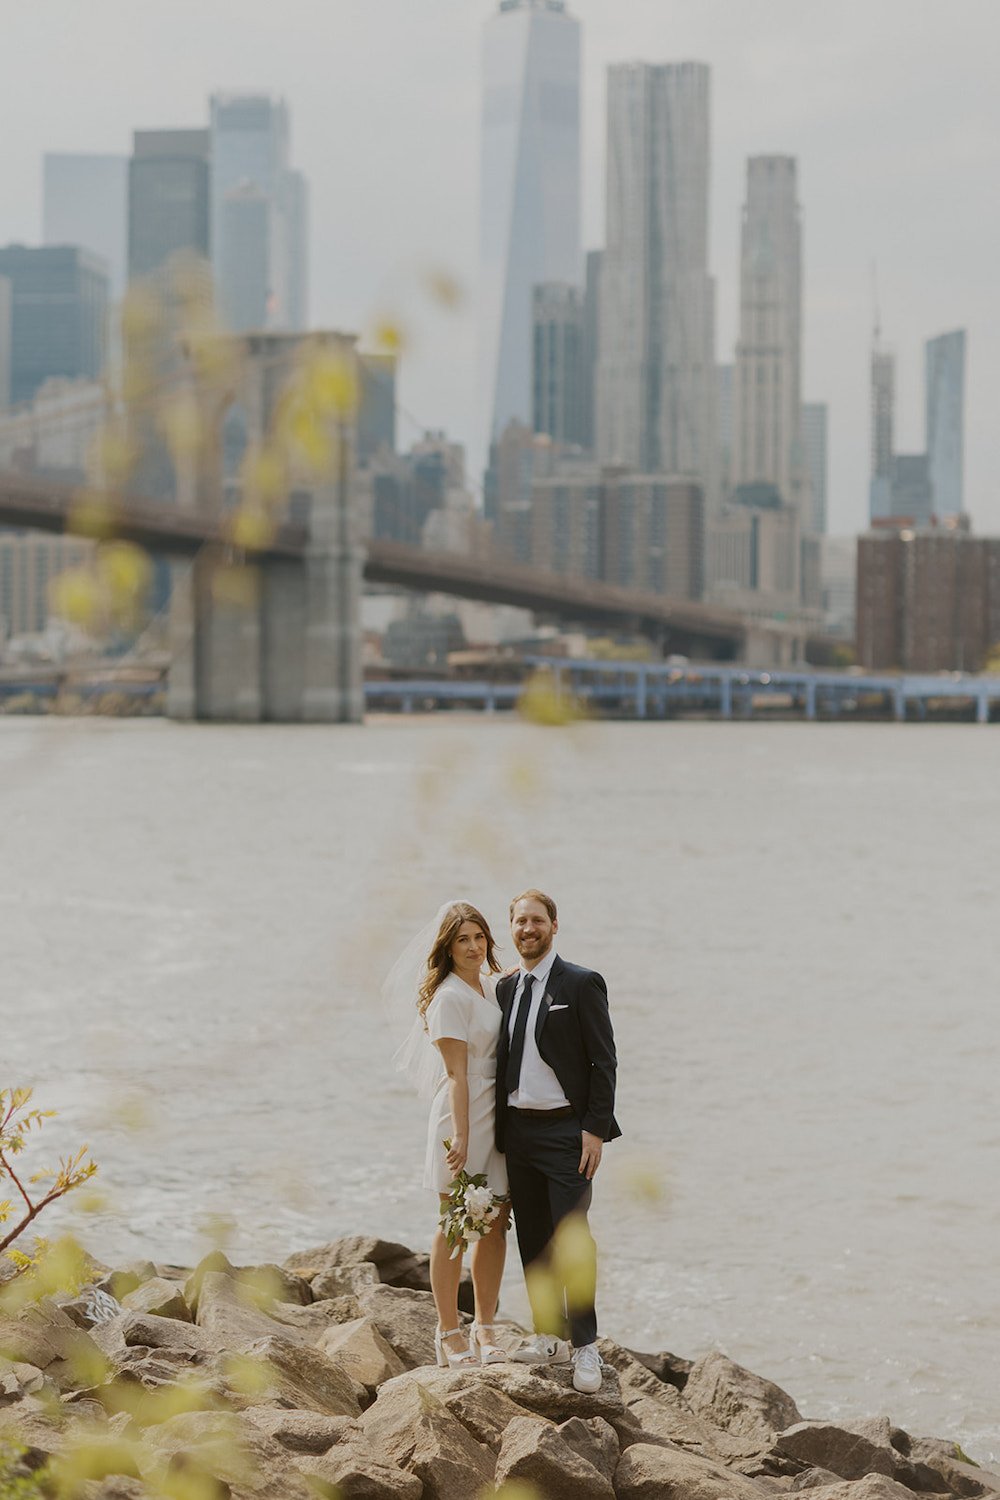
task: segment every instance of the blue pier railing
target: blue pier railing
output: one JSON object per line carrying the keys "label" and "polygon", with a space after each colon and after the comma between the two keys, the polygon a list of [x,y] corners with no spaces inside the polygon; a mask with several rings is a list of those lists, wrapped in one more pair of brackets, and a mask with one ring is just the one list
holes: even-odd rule
{"label": "blue pier railing", "polygon": [[[739,666],[689,665],[537,657],[529,665],[550,674],[555,694],[568,694],[597,713],[637,719],[663,719],[685,712],[710,714],[725,720],[753,718],[784,709],[808,721],[884,712],[898,721],[926,718],[932,709],[969,707],[978,723],[1000,722],[1000,677],[953,673],[933,674],[885,674],[795,669],[753,669]],[[523,690],[521,684],[427,679],[404,681],[369,681],[365,686],[367,708],[415,712],[444,708],[493,711],[514,707]]]}

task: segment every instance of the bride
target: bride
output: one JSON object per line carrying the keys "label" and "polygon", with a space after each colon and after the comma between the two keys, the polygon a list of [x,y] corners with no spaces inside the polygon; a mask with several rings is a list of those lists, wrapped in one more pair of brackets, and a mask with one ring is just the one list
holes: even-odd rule
{"label": "bride", "polygon": [[[496,1050],[501,1018],[493,977],[500,969],[489,924],[472,904],[455,900],[442,907],[432,927],[420,935],[424,954],[416,991],[417,1016],[408,1039],[396,1054],[397,1067],[411,1075],[422,1094],[431,1096],[423,1186],[437,1190],[443,1210],[451,1183],[458,1172],[486,1173],[488,1187],[496,1196],[508,1198],[505,1158],[496,1150],[494,1129]],[[469,1340],[460,1326],[457,1298],[462,1266],[461,1254],[451,1259],[451,1249],[440,1226],[435,1234],[430,1257],[430,1281],[438,1316],[435,1345],[439,1366],[500,1362],[508,1357],[494,1341],[494,1321],[504,1265],[510,1209],[507,1202],[488,1233],[473,1245],[470,1258],[476,1312]],[[412,943],[385,983],[387,998],[413,975]],[[429,952],[425,945],[433,931]]]}

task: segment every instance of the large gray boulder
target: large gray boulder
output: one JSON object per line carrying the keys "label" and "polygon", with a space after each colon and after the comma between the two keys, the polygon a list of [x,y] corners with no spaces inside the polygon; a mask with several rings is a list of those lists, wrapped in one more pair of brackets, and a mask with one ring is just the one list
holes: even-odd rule
{"label": "large gray boulder", "polygon": [[[411,1290],[430,1291],[429,1256],[422,1252],[414,1252],[406,1246],[369,1236],[350,1236],[307,1250],[296,1252],[285,1261],[285,1267],[309,1278],[315,1297],[341,1295],[332,1289],[336,1284],[337,1273],[368,1264],[374,1266],[380,1283]],[[458,1300],[461,1311],[472,1313],[474,1304],[470,1272],[464,1268],[460,1283]]]}
{"label": "large gray boulder", "polygon": [[283,1407],[256,1407],[247,1408],[246,1414],[260,1429],[280,1443],[291,1454],[316,1456],[321,1455],[357,1428],[355,1419],[345,1415],[333,1416],[318,1412],[291,1409]]}
{"label": "large gray boulder", "polygon": [[348,1323],[330,1326],[316,1344],[320,1351],[348,1372],[353,1381],[363,1386],[373,1395],[377,1387],[406,1370],[403,1362],[379,1332],[371,1318],[361,1318]]}
{"label": "large gray boulder", "polygon": [[617,1434],[610,1424],[600,1417],[581,1418],[575,1417],[559,1425],[558,1430],[562,1438],[572,1449],[612,1482],[620,1455],[621,1447]]}
{"label": "large gray boulder", "polygon": [[29,1365],[41,1371],[65,1394],[91,1379],[99,1379],[104,1356],[89,1332],[79,1327],[70,1316],[49,1298],[25,1308],[16,1318],[0,1315],[0,1358],[16,1365]]}
{"label": "large gray boulder", "polygon": [[781,1433],[775,1443],[776,1451],[805,1465],[827,1469],[844,1480],[858,1480],[870,1474],[880,1474],[891,1478],[899,1467],[899,1456],[888,1443],[833,1423],[817,1421],[800,1421]]}
{"label": "large gray boulder", "polygon": [[769,1489],[708,1459],[672,1447],[638,1443],[625,1448],[616,1470],[614,1484],[617,1500],[762,1500],[771,1493]]}
{"label": "large gray boulder", "polygon": [[387,1460],[370,1442],[361,1429],[353,1428],[344,1438],[320,1457],[298,1459],[297,1466],[311,1481],[331,1486],[338,1500],[420,1500],[425,1491],[421,1479]]}
{"label": "large gray boulder", "polygon": [[615,1500],[615,1493],[609,1478],[567,1443],[559,1428],[538,1417],[525,1416],[512,1419],[504,1432],[497,1460],[496,1481],[498,1485],[515,1480],[534,1485],[547,1500]]}
{"label": "large gray boulder", "polygon": [[321,1246],[293,1253],[283,1263],[285,1268],[309,1279],[325,1272],[370,1262],[377,1268],[380,1281],[389,1282],[393,1277],[406,1273],[418,1257],[406,1246],[370,1236],[350,1236],[338,1239]]}
{"label": "large gray boulder", "polygon": [[883,1474],[868,1474],[855,1481],[844,1481],[831,1485],[812,1488],[808,1491],[809,1500],[913,1500],[913,1491],[907,1487]]}
{"label": "large gray boulder", "polygon": [[154,1276],[128,1293],[121,1300],[123,1306],[130,1311],[147,1314],[192,1323],[192,1314],[177,1284]]}
{"label": "large gray boulder", "polygon": [[[483,1378],[485,1372],[478,1366],[442,1370],[436,1366],[425,1366],[399,1379],[417,1381],[443,1403],[477,1442],[495,1452],[499,1450],[505,1429],[512,1420],[526,1414],[526,1409],[509,1398],[495,1381]],[[382,1390],[388,1390],[390,1383],[383,1386]]]}
{"label": "large gray boulder", "polygon": [[159,1500],[159,1494],[140,1479],[119,1475],[110,1475],[101,1480],[86,1482],[78,1492],[79,1500]]}
{"label": "large gray boulder", "polygon": [[314,1299],[307,1279],[293,1271],[271,1264],[237,1267],[220,1251],[214,1251],[205,1257],[185,1280],[183,1291],[184,1299],[194,1315],[197,1316],[202,1285],[207,1275],[224,1275],[243,1287],[246,1301],[264,1307],[273,1302],[306,1305]]}
{"label": "large gray boulder", "polygon": [[683,1400],[689,1408],[716,1426],[748,1442],[759,1450],[770,1448],[778,1434],[801,1422],[802,1418],[793,1399],[777,1385],[751,1372],[716,1350],[697,1361],[690,1370],[683,1391]]}
{"label": "large gray boulder", "polygon": [[307,1306],[273,1300],[262,1306],[247,1285],[223,1272],[212,1271],[204,1275],[199,1291],[196,1321],[211,1337],[219,1348],[238,1350],[263,1337],[278,1335],[305,1343],[314,1343],[329,1328],[328,1304],[322,1303]]}
{"label": "large gray boulder", "polygon": [[0,1357],[0,1405],[7,1405],[20,1400],[29,1395],[36,1395],[45,1390],[57,1396],[58,1392],[53,1384],[47,1380],[42,1370],[30,1364],[13,1361]]}
{"label": "large gray boulder", "polygon": [[250,1344],[242,1351],[249,1365],[229,1366],[230,1382],[246,1406],[275,1405],[321,1413],[326,1415],[357,1417],[361,1410],[359,1395],[363,1393],[346,1372],[317,1349],[280,1336],[270,1335]]}
{"label": "large gray boulder", "polygon": [[488,1448],[476,1442],[444,1403],[420,1382],[404,1374],[383,1386],[374,1404],[364,1414],[360,1422],[365,1434],[381,1455],[419,1478],[423,1485],[425,1500],[469,1500],[479,1489],[494,1482],[495,1460]]}
{"label": "large gray boulder", "polygon": [[431,1294],[379,1284],[364,1291],[358,1299],[363,1312],[408,1369],[435,1363],[434,1332],[437,1326],[437,1313]]}
{"label": "large gray boulder", "polygon": [[355,1298],[363,1291],[381,1282],[376,1265],[368,1260],[356,1265],[336,1266],[322,1270],[309,1281],[314,1299],[331,1299],[350,1296]]}
{"label": "large gray boulder", "polygon": [[286,1330],[249,1298],[233,1276],[221,1271],[208,1271],[203,1276],[198,1290],[196,1320],[198,1326],[204,1329],[219,1349],[242,1350],[257,1340]]}
{"label": "large gray boulder", "polygon": [[[472,1403],[469,1393],[474,1389],[485,1394],[488,1403],[502,1396],[508,1404],[498,1404],[498,1413],[505,1426],[511,1415],[510,1406],[518,1409],[514,1414],[529,1413],[544,1417],[556,1424],[578,1417],[585,1419],[602,1416],[617,1432],[620,1426],[629,1427],[628,1417],[623,1405],[616,1372],[606,1368],[601,1391],[590,1396],[574,1391],[570,1366],[529,1366],[511,1363],[461,1369],[440,1369],[435,1365],[423,1366],[396,1378],[380,1388],[379,1399],[394,1389],[416,1384],[451,1408],[463,1419],[457,1396],[460,1392],[471,1408],[481,1413],[483,1409],[481,1402]],[[484,1421],[483,1441],[490,1442]],[[629,1441],[636,1441],[635,1433],[630,1431]]]}
{"label": "large gray boulder", "polygon": [[230,1500],[315,1500],[315,1492],[295,1467],[285,1449],[244,1414],[229,1412],[195,1412],[177,1416],[148,1430],[147,1438],[152,1451],[144,1479],[177,1483],[182,1477],[190,1480],[193,1492],[200,1493],[195,1487],[207,1477],[221,1483],[215,1493]]}
{"label": "large gray boulder", "polygon": [[1000,1472],[968,1462],[955,1443],[940,1439],[910,1438],[909,1443],[909,1456],[915,1464],[937,1475],[940,1481],[935,1488],[945,1490],[959,1497],[971,1497],[1000,1495]]}

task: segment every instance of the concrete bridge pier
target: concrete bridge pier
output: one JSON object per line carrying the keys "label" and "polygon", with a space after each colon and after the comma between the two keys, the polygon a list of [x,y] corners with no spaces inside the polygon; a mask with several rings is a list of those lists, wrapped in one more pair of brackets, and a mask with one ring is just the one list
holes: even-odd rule
{"label": "concrete bridge pier", "polygon": [[[239,722],[361,722],[364,706],[361,654],[361,597],[364,557],[352,511],[354,423],[346,418],[336,427],[336,473],[296,490],[297,499],[308,502],[310,540],[301,557],[267,555],[250,562],[205,548],[188,568],[175,568],[171,628],[173,661],[168,688],[168,714],[173,718]],[[275,405],[294,377],[306,345],[334,351],[339,359],[356,360],[353,339],[336,333],[306,336],[255,334],[247,338],[232,394],[246,412],[249,442],[262,445],[271,423]],[[199,508],[211,508],[211,496],[199,496]]]}
{"label": "concrete bridge pier", "polygon": [[350,503],[349,456],[346,433],[341,437],[341,471],[335,481],[314,492],[310,544],[305,557],[305,603],[301,652],[303,668],[299,718],[307,722],[361,722],[364,711],[362,664],[361,599],[364,557]]}
{"label": "concrete bridge pier", "polygon": [[175,565],[171,614],[172,661],[168,680],[167,709],[170,718],[227,722],[258,722],[263,716],[261,566],[228,564],[205,549],[186,567]]}

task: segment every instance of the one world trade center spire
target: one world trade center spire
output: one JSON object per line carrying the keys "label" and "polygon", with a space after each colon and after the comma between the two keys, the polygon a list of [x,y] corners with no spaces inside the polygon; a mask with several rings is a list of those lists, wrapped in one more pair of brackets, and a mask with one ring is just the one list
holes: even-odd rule
{"label": "one world trade center spire", "polygon": [[581,271],[580,200],[580,24],[566,12],[564,0],[501,0],[498,12],[487,22],[484,49],[480,233],[480,399],[488,443],[496,440],[512,419],[531,424],[532,289],[545,281],[579,284]]}

